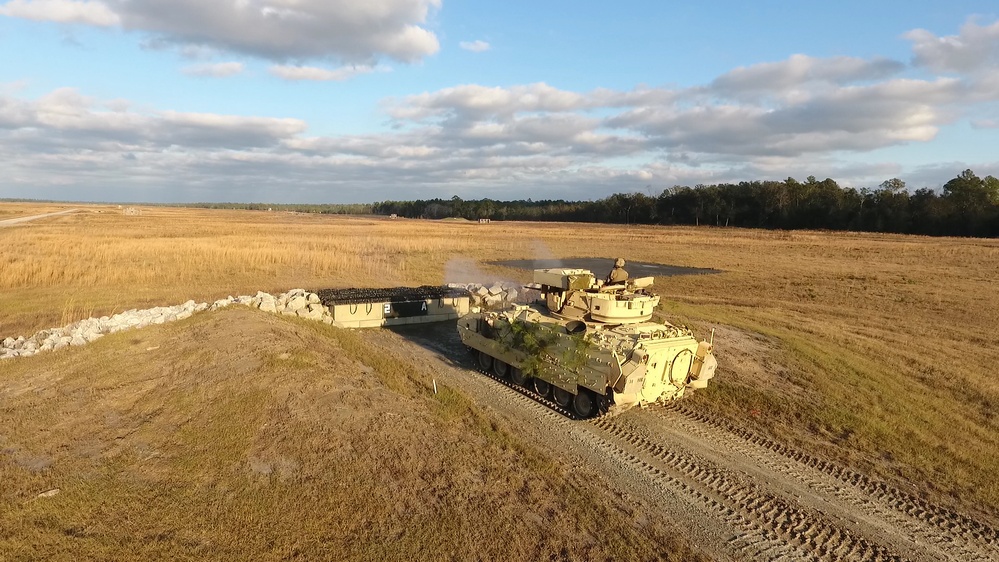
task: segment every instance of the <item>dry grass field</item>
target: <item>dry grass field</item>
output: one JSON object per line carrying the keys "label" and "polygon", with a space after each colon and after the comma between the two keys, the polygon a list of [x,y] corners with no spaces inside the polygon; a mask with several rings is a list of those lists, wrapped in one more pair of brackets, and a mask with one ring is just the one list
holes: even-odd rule
{"label": "dry grass field", "polygon": [[368,353],[354,333],[235,307],[175,324],[109,336],[85,348],[6,365],[0,395],[0,560],[471,560],[540,560],[553,555],[578,560],[699,559],[666,527],[637,521],[626,504],[599,490],[585,471],[568,472],[483,416],[466,398],[443,386],[434,395],[430,373]]}
{"label": "dry grass field", "polygon": [[[898,484],[903,487],[994,520],[999,512],[999,484],[995,477],[999,455],[999,294],[993,282],[999,270],[999,241],[867,234],[495,222],[489,225],[258,212],[145,208],[141,216],[124,216],[112,207],[83,207],[81,212],[0,230],[0,337],[27,334],[82,318],[135,308],[294,288],[436,284],[452,280],[453,272],[475,266],[483,277],[528,280],[528,272],[483,264],[491,260],[599,256],[723,270],[720,274],[659,279],[656,290],[665,297],[661,310],[668,319],[690,323],[702,337],[715,328],[719,372],[711,387],[688,398],[691,405]],[[30,434],[73,414],[72,399],[55,410],[17,409],[10,393],[19,378],[42,371],[54,379],[70,376],[81,402],[91,392],[78,364],[89,364],[102,373],[99,384],[113,386],[116,375],[101,354],[129,355],[130,338],[148,338],[144,334],[120,337],[99,353],[88,348],[0,363],[0,421],[17,431],[23,448],[42,450],[58,442],[57,433]],[[141,468],[117,474],[114,465],[94,466],[96,482],[118,487],[127,497],[147,500],[131,486],[157,486],[159,506],[194,500],[175,484],[203,470],[232,471],[233,451],[184,453],[182,431],[174,453],[181,464],[169,469]],[[272,468],[265,480],[275,488],[244,512],[250,529],[257,514],[292,504],[281,492],[281,468]],[[463,416],[459,430],[479,431],[497,447],[519,447],[504,427],[493,431],[482,418]],[[31,471],[31,455],[13,465],[0,454],[1,483],[12,477],[45,480],[46,470]],[[181,328],[167,328],[173,345],[184,349],[176,369],[192,369],[203,352],[183,343]],[[239,487],[214,494],[242,502],[262,477],[242,474]],[[29,506],[37,528],[59,528],[59,514]],[[266,446],[262,437],[233,430],[212,439]],[[35,213],[29,205],[0,204],[0,218]],[[153,401],[132,407],[135,423],[158,406]],[[205,503],[199,516],[207,520],[222,507]],[[0,430],[0,448],[8,447],[12,429]],[[206,550],[236,559],[245,550]],[[123,466],[138,467],[134,452],[120,460]],[[168,535],[166,541],[199,541],[198,537]],[[197,416],[249,415],[198,410]],[[304,381],[287,379],[289,396]],[[433,411],[424,388],[413,391]],[[203,331],[215,320],[191,319]],[[123,380],[139,378],[140,371],[119,373]],[[164,365],[170,356],[162,346],[156,353]],[[303,348],[304,362],[320,360]],[[81,503],[76,508],[114,509]],[[468,528],[442,530],[461,536]],[[332,330],[321,337],[338,341]],[[136,432],[156,432],[139,424]],[[202,402],[177,407],[203,408]],[[91,418],[78,423],[109,423]],[[209,399],[194,392],[191,400]]]}

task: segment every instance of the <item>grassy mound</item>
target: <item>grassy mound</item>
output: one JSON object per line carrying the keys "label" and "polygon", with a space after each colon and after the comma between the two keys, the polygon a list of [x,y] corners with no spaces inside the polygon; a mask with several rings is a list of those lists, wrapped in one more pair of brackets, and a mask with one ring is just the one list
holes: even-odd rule
{"label": "grassy mound", "polygon": [[0,364],[0,550],[6,560],[282,560],[296,557],[309,560],[576,559],[697,559],[697,555],[659,525],[645,524],[619,500],[593,492],[566,469],[486,419],[462,396],[442,386],[435,395],[418,367],[372,355],[354,333],[235,307],[172,324],[106,337],[88,346]]}

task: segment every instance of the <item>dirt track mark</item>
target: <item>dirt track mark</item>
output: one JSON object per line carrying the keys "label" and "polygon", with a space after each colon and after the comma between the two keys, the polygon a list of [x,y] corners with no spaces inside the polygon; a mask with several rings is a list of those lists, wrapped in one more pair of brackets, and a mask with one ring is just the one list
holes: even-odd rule
{"label": "dirt track mark", "polygon": [[601,418],[592,422],[593,426],[607,432],[609,453],[627,455],[636,467],[661,481],[664,486],[719,514],[732,525],[743,530],[742,534],[730,541],[731,546],[755,559],[777,559],[831,561],[847,559],[859,559],[875,561],[898,561],[904,559],[889,549],[842,528],[819,513],[805,508],[769,492],[738,474],[682,450],[669,448],[646,439],[616,424],[613,418]]}
{"label": "dirt track mark", "polygon": [[77,211],[77,209],[71,209],[63,211],[38,215],[21,217],[10,219],[0,221],[0,227],[13,226],[17,224],[28,222],[38,219],[48,217],[69,214]]}
{"label": "dirt track mark", "polygon": [[719,560],[785,560],[958,561],[999,560],[995,529],[966,515],[934,505],[857,472],[748,432],[727,422],[710,418],[682,403],[631,410],[619,415],[587,421],[570,420],[524,389],[480,375],[454,332],[435,329],[426,334],[401,337],[372,334],[372,339],[412,357],[422,355],[438,377],[461,390],[498,417],[507,419],[515,429],[576,468],[596,472],[605,486],[643,506],[647,518],[681,526],[694,543]]}
{"label": "dirt track mark", "polygon": [[646,410],[652,415],[666,422],[668,427],[677,427],[697,437],[705,447],[713,445],[732,450],[775,472],[785,475],[806,485],[809,489],[820,493],[821,501],[854,506],[866,524],[887,524],[889,528],[882,531],[902,531],[917,543],[928,542],[942,550],[943,557],[953,552],[957,560],[999,560],[999,533],[990,526],[949,509],[935,505],[889,485],[846,468],[760,436],[752,432],[693,410],[687,404],[674,404],[667,408]]}

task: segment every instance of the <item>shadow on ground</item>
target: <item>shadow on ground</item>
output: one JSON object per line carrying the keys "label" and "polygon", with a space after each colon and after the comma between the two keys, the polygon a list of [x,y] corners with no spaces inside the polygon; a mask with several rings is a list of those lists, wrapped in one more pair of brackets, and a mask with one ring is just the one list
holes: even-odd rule
{"label": "shadow on ground", "polygon": [[435,353],[451,366],[474,370],[476,365],[471,355],[462,342],[457,332],[457,320],[452,320],[431,323],[391,326],[385,328],[405,339]]}

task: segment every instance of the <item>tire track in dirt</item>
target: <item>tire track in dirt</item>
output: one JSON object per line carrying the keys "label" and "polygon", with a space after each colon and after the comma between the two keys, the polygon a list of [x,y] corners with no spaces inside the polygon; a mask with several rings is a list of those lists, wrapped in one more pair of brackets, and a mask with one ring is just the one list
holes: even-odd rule
{"label": "tire track in dirt", "polygon": [[804,484],[812,491],[820,492],[821,499],[835,506],[840,505],[847,516],[853,516],[875,526],[881,523],[881,532],[901,532],[917,544],[930,543],[936,547],[938,560],[999,560],[999,534],[990,526],[949,509],[935,505],[889,485],[846,468],[760,436],[730,423],[712,418],[683,404],[673,404],[665,408],[646,409],[646,413],[662,420],[666,428],[675,428],[696,436],[704,446],[712,445],[739,453],[771,471],[785,475]]}
{"label": "tire track in dirt", "polygon": [[0,220],[0,228],[9,226],[13,226],[24,223],[43,218],[68,214],[76,212],[78,209],[71,209],[62,211],[43,214],[38,215],[17,217],[12,219]]}
{"label": "tire track in dirt", "polygon": [[638,467],[664,479],[669,487],[697,498],[707,508],[718,513],[731,524],[744,531],[729,544],[753,559],[774,560],[811,560],[830,562],[847,559],[869,560],[875,562],[904,560],[897,553],[841,527],[821,514],[774,494],[739,474],[678,448],[671,448],[651,441],[617,424],[613,418],[600,418],[592,422],[593,426],[607,433],[614,441],[627,443],[618,450],[633,455],[627,450],[636,451],[646,460],[637,460]]}
{"label": "tire track in dirt", "polygon": [[510,421],[517,432],[575,466],[599,473],[603,484],[642,506],[649,517],[660,517],[687,531],[692,541],[720,560],[812,560],[826,562],[845,560],[898,561],[956,561],[999,560],[995,530],[982,522],[926,501],[851,470],[749,432],[723,420],[715,420],[681,403],[635,410],[587,421],[574,421],[524,389],[479,372],[454,332],[433,329],[429,334],[376,337],[387,347],[404,346],[411,359],[417,356],[439,376],[493,413]]}
{"label": "tire track in dirt", "polygon": [[[739,537],[729,542],[738,551],[748,550],[754,559],[773,560],[814,560],[823,562],[847,558],[877,562],[902,560],[895,556],[882,554],[878,546],[866,544],[863,540],[829,546],[825,537],[843,537],[841,530],[815,531],[817,526],[802,516],[793,517],[787,514],[788,506],[775,498],[742,493],[731,494],[736,486],[726,485],[712,493],[706,493],[689,483],[709,469],[688,460],[678,464],[687,470],[678,478],[649,460],[636,454],[636,445],[642,441],[636,436],[624,433],[613,425],[607,416],[590,421],[593,425],[602,429],[614,437],[623,437],[628,444],[616,443],[605,435],[594,433],[592,445],[631,470],[641,472],[651,482],[667,493],[683,495],[686,502],[701,510],[718,511]],[[495,381],[502,389],[503,393],[515,399],[526,398],[535,402],[531,409],[539,412],[544,417],[566,428],[577,428],[584,425],[573,421],[573,413],[523,387],[516,386],[488,371],[477,369],[479,373]],[[780,519],[794,526],[800,536],[806,539],[800,542],[821,556],[806,556],[802,549],[789,544],[790,533],[777,532],[760,523],[769,517]],[[646,447],[645,451],[663,459],[667,466],[677,462],[677,453],[666,454],[660,449],[653,451]],[[727,499],[736,497],[743,509],[733,509]],[[710,483],[717,483],[721,478],[711,478]]]}

